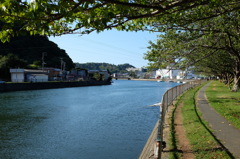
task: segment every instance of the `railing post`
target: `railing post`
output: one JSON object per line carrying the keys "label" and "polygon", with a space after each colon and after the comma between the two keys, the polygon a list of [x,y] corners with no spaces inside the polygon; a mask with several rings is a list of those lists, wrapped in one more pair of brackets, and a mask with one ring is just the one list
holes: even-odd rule
{"label": "railing post", "polygon": [[[165,112],[166,114],[169,105],[172,104],[173,104],[173,100],[175,99],[190,88],[197,86],[193,83],[187,83],[185,84],[179,85],[175,87],[170,90],[170,89],[166,91],[162,97],[162,103],[160,107],[160,111],[159,120],[157,136],[156,140],[154,144],[154,159],[161,159],[161,155],[162,151],[165,146],[165,142],[163,140],[163,127],[165,120],[164,122],[165,116]],[[172,94],[172,95],[170,94],[171,92]],[[175,91],[175,95],[174,93]]]}
{"label": "railing post", "polygon": [[165,103],[167,108],[168,104],[168,90],[166,93],[166,98],[167,96],[166,101]]}
{"label": "railing post", "polygon": [[176,88],[176,94],[175,99],[177,99],[178,95],[178,85]]}
{"label": "railing post", "polygon": [[157,138],[155,142],[154,149],[154,159],[161,159],[161,151],[162,149],[161,144],[162,140],[161,135],[162,134],[161,131],[162,127],[161,120],[159,123],[158,134]]}

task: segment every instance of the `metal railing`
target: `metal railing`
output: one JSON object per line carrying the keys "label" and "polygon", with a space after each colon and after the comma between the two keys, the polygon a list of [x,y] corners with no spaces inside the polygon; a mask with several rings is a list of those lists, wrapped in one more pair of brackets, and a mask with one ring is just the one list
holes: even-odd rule
{"label": "metal railing", "polygon": [[156,140],[154,147],[154,159],[161,159],[161,155],[166,143],[163,140],[163,132],[166,112],[168,111],[168,106],[172,105],[174,100],[179,96],[189,89],[192,88],[193,88],[205,82],[205,80],[195,80],[197,81],[193,81],[180,85],[176,86],[166,91],[162,97],[162,100],[160,108],[160,116],[158,126],[158,130]]}

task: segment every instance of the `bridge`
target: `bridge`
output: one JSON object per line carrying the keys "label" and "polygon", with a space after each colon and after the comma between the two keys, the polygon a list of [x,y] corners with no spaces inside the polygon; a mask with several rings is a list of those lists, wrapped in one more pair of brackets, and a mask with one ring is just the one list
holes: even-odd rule
{"label": "bridge", "polygon": [[133,78],[129,77],[114,77],[115,80],[131,80]]}

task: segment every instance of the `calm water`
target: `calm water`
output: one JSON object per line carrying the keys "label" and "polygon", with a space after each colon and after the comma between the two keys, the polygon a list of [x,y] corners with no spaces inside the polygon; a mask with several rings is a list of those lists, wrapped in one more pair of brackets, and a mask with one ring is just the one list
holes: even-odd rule
{"label": "calm water", "polygon": [[114,80],[113,84],[108,86],[86,87],[55,89],[31,91],[25,91],[5,93],[0,93],[0,159],[91,159],[95,158],[104,159],[134,159],[138,158],[159,116],[159,108],[148,106],[160,102],[162,94],[168,89],[178,84],[170,83],[146,81],[140,81]]}

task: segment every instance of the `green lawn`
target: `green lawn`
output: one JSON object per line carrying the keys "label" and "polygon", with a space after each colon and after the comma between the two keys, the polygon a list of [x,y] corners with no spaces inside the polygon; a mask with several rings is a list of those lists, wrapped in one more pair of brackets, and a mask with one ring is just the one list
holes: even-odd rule
{"label": "green lawn", "polygon": [[[202,121],[200,112],[197,109],[195,105],[195,98],[196,94],[200,88],[202,86],[200,86],[186,92],[179,100],[176,105],[176,107],[181,103],[185,104],[184,105],[182,109],[183,124],[187,135],[187,137],[191,145],[196,159],[215,159],[213,158],[222,159],[227,159],[231,158],[219,145],[216,139],[211,135],[211,131],[208,125],[209,124],[204,121]],[[171,141],[168,142],[172,143],[172,146],[173,150],[174,150],[170,156],[170,158],[181,158],[181,152],[177,151],[178,147],[176,147],[178,141],[176,141],[176,131],[175,133],[173,122],[172,125]]]}
{"label": "green lawn", "polygon": [[226,85],[217,81],[213,81],[210,85],[206,90],[206,94],[210,104],[217,112],[223,116],[237,128],[240,129],[240,92],[231,92]]}

